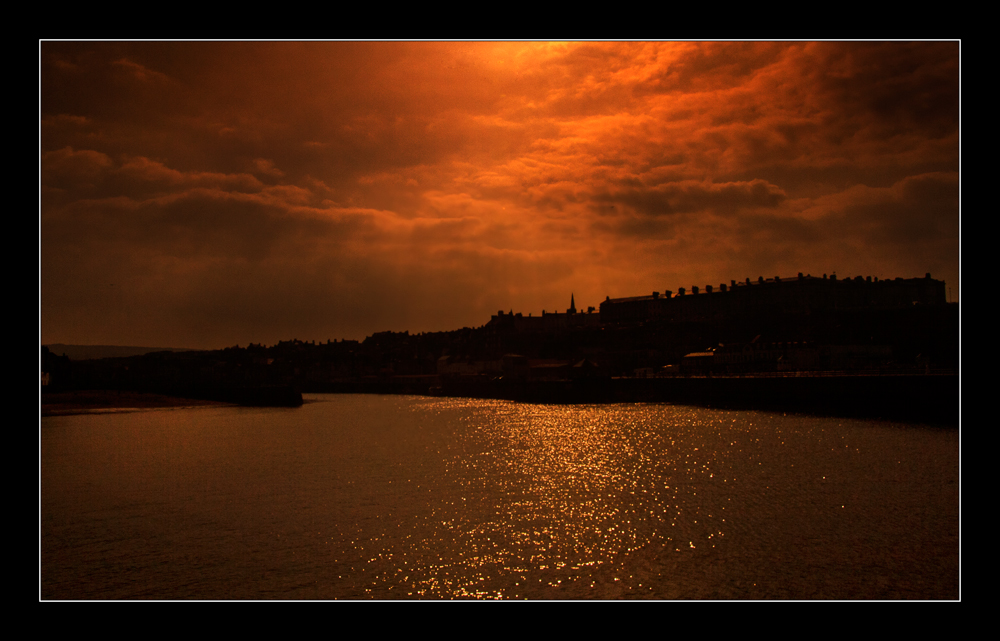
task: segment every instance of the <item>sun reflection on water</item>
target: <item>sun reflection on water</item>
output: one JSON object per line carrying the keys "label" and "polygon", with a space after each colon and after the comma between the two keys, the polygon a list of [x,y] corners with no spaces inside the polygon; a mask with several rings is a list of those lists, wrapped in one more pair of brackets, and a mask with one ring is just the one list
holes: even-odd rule
{"label": "sun reflection on water", "polygon": [[958,593],[958,431],[911,425],[663,405],[544,406],[498,401],[362,395],[320,395],[295,412],[241,408],[46,418],[42,425],[42,546],[44,598],[589,599],[646,598],[954,598]]}
{"label": "sun reflection on water", "polygon": [[[659,405],[638,413],[635,406],[576,406],[532,405],[486,400],[448,399],[436,402],[435,412],[454,410],[461,420],[454,433],[458,452],[446,462],[452,495],[440,498],[429,533],[423,526],[419,541],[407,542],[399,556],[423,559],[403,577],[386,567],[372,583],[383,588],[389,578],[399,581],[406,595],[471,598],[539,598],[540,585],[553,598],[616,597],[640,587],[651,592],[651,579],[670,568],[665,555],[689,553],[702,545],[714,548],[722,523],[703,511],[697,496],[707,485],[725,481],[713,470],[713,453],[705,449],[712,434],[692,410]],[[614,576],[625,557],[644,556],[645,582]],[[668,415],[673,429],[664,430],[663,421]]]}

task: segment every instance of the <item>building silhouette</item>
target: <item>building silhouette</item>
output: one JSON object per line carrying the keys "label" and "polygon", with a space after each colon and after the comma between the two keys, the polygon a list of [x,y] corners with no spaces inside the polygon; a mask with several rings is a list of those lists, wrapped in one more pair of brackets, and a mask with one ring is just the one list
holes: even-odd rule
{"label": "building silhouette", "polygon": [[835,311],[904,309],[916,305],[946,305],[945,283],[931,278],[929,273],[922,278],[882,280],[870,277],[838,280],[836,275],[817,277],[800,273],[795,277],[746,279],[742,283],[733,280],[715,287],[708,285],[703,289],[693,286],[689,292],[683,287],[676,292],[654,292],[650,295],[613,299],[609,297],[599,306],[601,323],[628,323],[654,320],[677,321],[721,320],[749,315]]}

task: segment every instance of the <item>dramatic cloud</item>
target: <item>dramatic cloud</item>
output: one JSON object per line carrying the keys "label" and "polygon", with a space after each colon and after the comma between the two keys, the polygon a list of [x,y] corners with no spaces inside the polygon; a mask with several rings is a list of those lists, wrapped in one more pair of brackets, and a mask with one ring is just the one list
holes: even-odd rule
{"label": "dramatic cloud", "polygon": [[42,342],[141,344],[210,347],[290,339],[360,338],[380,330],[439,330],[481,325],[500,308],[533,313],[567,307],[571,292],[582,307],[616,296],[801,272],[944,278],[958,296],[958,43],[42,43],[41,52]]}

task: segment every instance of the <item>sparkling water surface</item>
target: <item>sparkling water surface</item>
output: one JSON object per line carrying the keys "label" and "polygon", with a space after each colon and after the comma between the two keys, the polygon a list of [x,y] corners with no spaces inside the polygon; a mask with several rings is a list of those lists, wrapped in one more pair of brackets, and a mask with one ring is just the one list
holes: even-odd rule
{"label": "sparkling water surface", "polygon": [[362,395],[307,395],[307,404],[297,409],[210,407],[47,417],[41,422],[41,597],[75,599],[411,599],[415,598],[650,599],[953,599],[959,597],[959,431],[954,428],[657,404],[537,405],[489,400]]}

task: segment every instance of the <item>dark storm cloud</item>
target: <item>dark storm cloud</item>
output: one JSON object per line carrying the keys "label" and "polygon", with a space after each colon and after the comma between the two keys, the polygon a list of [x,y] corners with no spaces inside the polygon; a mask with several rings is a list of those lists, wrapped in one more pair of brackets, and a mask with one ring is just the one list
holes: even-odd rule
{"label": "dark storm cloud", "polygon": [[761,180],[741,183],[708,184],[689,181],[659,185],[648,188],[635,188],[622,190],[608,194],[596,194],[594,199],[598,204],[594,209],[599,213],[617,212],[617,208],[605,206],[612,203],[624,205],[641,214],[649,216],[661,216],[702,211],[731,214],[743,209],[776,207],[787,198],[780,188]]}
{"label": "dark storm cloud", "polygon": [[[909,177],[890,187],[877,189],[859,188],[852,193],[844,195],[844,202],[835,204],[831,212],[823,221],[828,232],[850,241],[861,250],[868,247],[879,247],[879,255],[868,260],[909,265],[910,272],[917,272],[922,269],[940,274],[951,267],[948,259],[958,253],[959,233],[958,222],[954,214],[958,206],[959,185],[957,173],[942,172]],[[889,276],[889,270],[883,267],[882,274]]]}

